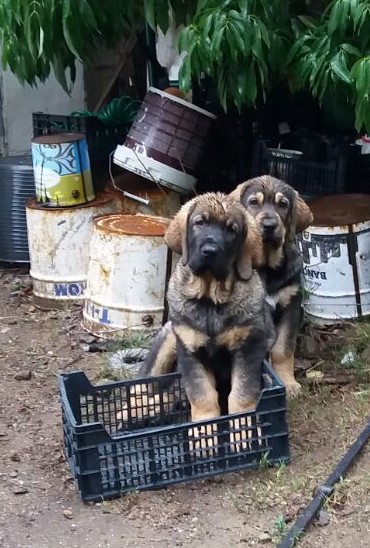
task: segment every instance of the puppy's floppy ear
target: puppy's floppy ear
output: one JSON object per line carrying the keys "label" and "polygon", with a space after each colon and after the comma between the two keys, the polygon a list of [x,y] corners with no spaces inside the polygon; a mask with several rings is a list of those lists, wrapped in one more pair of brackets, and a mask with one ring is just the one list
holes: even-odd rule
{"label": "puppy's floppy ear", "polygon": [[312,224],[314,218],[312,212],[306,202],[302,198],[298,193],[296,203],[296,233],[302,232]]}
{"label": "puppy's floppy ear", "polygon": [[233,190],[233,191],[229,193],[229,196],[239,202],[241,201],[241,197],[244,191],[244,187],[246,183],[245,182],[240,184]]}
{"label": "puppy's floppy ear", "polygon": [[256,180],[254,179],[252,180],[248,180],[244,182],[239,184],[230,194],[229,192],[229,196],[239,202],[239,203],[243,203],[242,200],[243,196],[245,192],[248,188]]}
{"label": "puppy's floppy ear", "polygon": [[301,232],[310,226],[313,220],[313,215],[309,207],[300,195],[295,190],[295,198],[293,206],[291,225],[291,229],[289,235],[289,240],[294,241],[296,234]]}
{"label": "puppy's floppy ear", "polygon": [[168,247],[174,252],[182,256],[183,263],[187,264],[187,245],[186,241],[187,237],[187,225],[188,219],[195,206],[194,199],[192,199],[181,207],[181,208],[171,221],[166,231],[164,239]]}
{"label": "puppy's floppy ear", "polygon": [[260,231],[254,218],[245,210],[245,215],[246,235],[243,246],[237,261],[237,269],[239,276],[242,280],[249,280],[252,275],[253,268],[256,268],[262,264],[263,258],[263,246]]}

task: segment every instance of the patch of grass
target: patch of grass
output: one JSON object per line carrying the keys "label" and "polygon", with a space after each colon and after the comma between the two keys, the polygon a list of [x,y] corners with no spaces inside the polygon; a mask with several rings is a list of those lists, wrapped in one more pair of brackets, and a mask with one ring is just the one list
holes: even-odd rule
{"label": "patch of grass", "polygon": [[275,467],[277,471],[276,472],[276,478],[277,482],[281,481],[285,474],[287,469],[287,466],[285,462],[281,462],[281,463],[276,465]]}
{"label": "patch of grass", "polygon": [[113,369],[108,362],[109,361],[104,361],[102,365],[99,368],[96,375],[96,381],[99,382],[106,382],[122,380],[118,373],[117,375],[117,370]]}
{"label": "patch of grass", "polygon": [[[109,361],[110,357],[114,354],[124,350],[143,348],[141,349],[148,349],[152,343],[153,337],[153,333],[141,332],[130,332],[124,337],[122,339],[109,342],[107,346],[107,350],[103,355],[103,362],[97,373],[97,379],[102,382],[109,381],[128,380],[133,377],[133,373],[123,366],[121,367],[112,366]],[[131,363],[129,358],[126,363]]]}
{"label": "patch of grass", "polygon": [[361,403],[367,404],[367,406],[370,402],[370,388],[366,387],[362,387],[360,386],[358,391],[355,394],[355,398]]}
{"label": "patch of grass", "polygon": [[348,501],[351,480],[342,478],[334,487],[333,493],[328,497],[326,499],[324,503],[324,507],[328,512],[335,513],[338,511],[342,510]]}
{"label": "patch of grass", "polygon": [[[348,374],[353,378],[355,382],[369,382],[370,378],[370,322],[366,320],[349,321],[345,320],[337,324],[324,327],[318,326],[308,322],[305,323],[302,329],[302,333],[310,338],[314,339],[319,349],[316,364],[314,360],[314,366],[326,373],[335,372],[335,374]],[[343,358],[348,358],[342,363]]]}
{"label": "patch of grass", "polygon": [[269,452],[267,451],[261,455],[261,458],[259,462],[259,469],[262,470],[268,469],[271,465],[269,460],[268,458]]}
{"label": "patch of grass", "polygon": [[276,467],[271,468],[258,472],[251,478],[250,473],[244,486],[240,490],[227,493],[227,497],[231,500],[237,509],[242,512],[248,512],[250,507],[262,509],[273,508],[280,504],[283,504],[290,496],[307,492],[308,488],[311,484],[311,478],[304,476],[298,476],[288,473],[288,468],[284,462]]}
{"label": "patch of grass", "polygon": [[149,348],[153,339],[153,334],[151,333],[138,331],[129,333],[123,337],[119,340],[115,340],[110,343],[106,349],[110,352],[114,352],[125,349],[136,348]]}
{"label": "patch of grass", "polygon": [[280,515],[275,518],[274,523],[274,527],[273,538],[275,542],[279,542],[285,535],[287,531],[288,527],[288,526],[285,520],[284,516]]}

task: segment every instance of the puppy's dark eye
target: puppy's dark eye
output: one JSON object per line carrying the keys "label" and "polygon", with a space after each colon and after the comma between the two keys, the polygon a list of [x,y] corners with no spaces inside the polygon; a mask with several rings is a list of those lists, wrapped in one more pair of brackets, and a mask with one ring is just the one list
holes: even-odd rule
{"label": "puppy's dark eye", "polygon": [[279,201],[278,206],[279,208],[283,209],[287,209],[289,205],[289,202],[287,200],[283,199]]}
{"label": "puppy's dark eye", "polygon": [[233,234],[236,234],[238,232],[238,228],[236,224],[235,223],[231,223],[227,225],[226,228],[227,231]]}
{"label": "puppy's dark eye", "polygon": [[201,217],[196,217],[194,220],[194,225],[200,226],[204,225],[204,219]]}
{"label": "puppy's dark eye", "polygon": [[249,205],[254,206],[258,206],[259,204],[258,199],[255,197],[253,196],[249,198],[248,203]]}

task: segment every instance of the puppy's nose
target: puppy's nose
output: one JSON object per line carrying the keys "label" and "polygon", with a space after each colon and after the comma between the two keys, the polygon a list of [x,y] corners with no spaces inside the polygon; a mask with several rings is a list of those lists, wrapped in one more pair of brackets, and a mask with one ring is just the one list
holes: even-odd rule
{"label": "puppy's nose", "polygon": [[202,248],[201,252],[204,257],[211,257],[216,255],[218,251],[218,247],[216,245],[212,244],[205,244]]}
{"label": "puppy's nose", "polygon": [[278,224],[276,219],[272,218],[267,218],[262,221],[262,227],[265,232],[272,232],[277,228]]}

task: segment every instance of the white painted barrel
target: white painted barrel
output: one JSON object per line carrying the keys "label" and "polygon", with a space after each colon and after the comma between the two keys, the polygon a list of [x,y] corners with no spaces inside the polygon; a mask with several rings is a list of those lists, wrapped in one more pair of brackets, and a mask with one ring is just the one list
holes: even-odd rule
{"label": "white painted barrel", "polygon": [[89,261],[89,247],[92,234],[94,217],[119,211],[122,205],[114,196],[108,193],[102,193],[98,198],[86,204],[70,208],[46,208],[31,199],[26,205],[27,226],[30,260],[30,274],[32,279],[34,302],[38,307],[48,309],[59,308],[75,302],[80,302],[84,299]]}
{"label": "white painted barrel", "polygon": [[168,250],[163,236],[170,220],[158,217],[141,215],[121,215],[105,216],[95,220],[90,248],[90,259],[82,324],[87,331],[102,337],[118,337],[124,334],[127,329],[151,329],[161,327],[163,319],[166,284],[168,273]]}
{"label": "white painted barrel", "polygon": [[352,194],[344,194],[324,197],[309,203],[314,216],[313,225],[297,238],[304,263],[302,280],[304,292],[304,309],[310,319],[317,323],[335,323],[345,319],[357,318],[370,315],[370,195]]}

